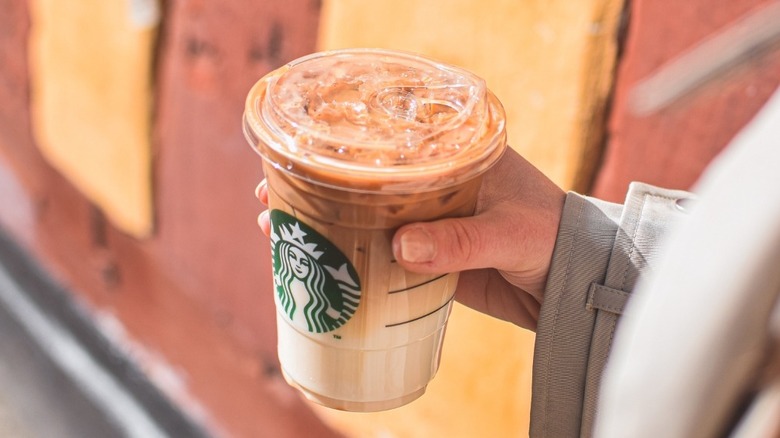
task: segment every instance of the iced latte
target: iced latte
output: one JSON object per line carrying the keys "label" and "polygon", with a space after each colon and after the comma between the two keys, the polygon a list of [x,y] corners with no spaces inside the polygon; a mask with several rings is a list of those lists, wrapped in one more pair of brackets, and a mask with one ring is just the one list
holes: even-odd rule
{"label": "iced latte", "polygon": [[301,58],[265,76],[249,91],[244,118],[244,131],[250,143],[263,158],[263,167],[268,183],[279,358],[286,379],[310,399],[333,408],[354,411],[374,411],[398,407],[420,397],[437,370],[443,338],[458,274],[424,275],[405,271],[394,261],[390,244],[395,229],[406,223],[472,215],[482,174],[496,162],[506,147],[503,108],[481,79],[466,71],[413,55],[387,51],[362,49],[319,53]]}

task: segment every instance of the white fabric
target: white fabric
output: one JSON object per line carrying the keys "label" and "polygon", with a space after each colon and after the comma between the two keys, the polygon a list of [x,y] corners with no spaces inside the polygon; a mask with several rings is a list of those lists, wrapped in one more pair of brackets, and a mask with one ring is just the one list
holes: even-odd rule
{"label": "white fabric", "polygon": [[603,379],[594,436],[608,438],[688,438],[722,436],[753,383],[765,358],[766,348],[770,341],[769,320],[780,289],[780,92],[777,92],[755,119],[709,169],[695,190],[701,198],[687,219],[668,236],[665,256],[651,275],[640,282],[624,314]]}

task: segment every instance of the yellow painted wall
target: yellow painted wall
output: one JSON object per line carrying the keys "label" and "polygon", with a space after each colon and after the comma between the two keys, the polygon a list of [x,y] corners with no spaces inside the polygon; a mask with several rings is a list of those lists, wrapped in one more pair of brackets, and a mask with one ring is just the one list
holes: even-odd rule
{"label": "yellow painted wall", "polygon": [[51,0],[30,0],[30,48],[31,100],[34,134],[44,156],[100,208],[120,229],[137,236],[147,236],[152,230],[151,158],[150,133],[151,128],[153,47],[158,17],[156,0],[81,0],[74,2]]}
{"label": "yellow painted wall", "polygon": [[[384,47],[418,52],[471,70],[483,77],[506,107],[509,143],[564,188],[581,187],[594,161],[600,142],[602,125],[599,121],[611,86],[618,19],[623,0],[372,0],[324,0],[321,20],[320,49],[355,47]],[[365,414],[352,414],[317,408],[322,418],[349,436],[360,437],[507,437],[527,435],[533,339],[532,333],[458,306],[453,313],[445,342],[441,369],[424,396],[410,405],[388,412]]]}

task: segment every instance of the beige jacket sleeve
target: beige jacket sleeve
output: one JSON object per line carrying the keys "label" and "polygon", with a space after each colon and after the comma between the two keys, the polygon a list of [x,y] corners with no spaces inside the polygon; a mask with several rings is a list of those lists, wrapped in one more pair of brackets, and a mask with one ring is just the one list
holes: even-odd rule
{"label": "beige jacket sleeve", "polygon": [[660,239],[684,212],[691,195],[686,192],[661,189],[644,184],[634,183],[630,188],[624,205],[610,203],[573,193],[568,194],[560,227],[538,325],[533,367],[534,371],[530,436],[535,437],[564,437],[590,436],[593,429],[599,383],[619,317],[638,279],[654,266]]}
{"label": "beige jacket sleeve", "polygon": [[780,173],[780,89],[761,111],[710,166],[694,188],[700,198],[693,209],[669,234],[663,249],[664,255],[654,266],[653,272],[639,283],[622,318],[602,381],[595,429],[597,438],[716,438],[780,437]]}
{"label": "beige jacket sleeve", "polygon": [[756,117],[706,171],[694,190],[700,197],[687,214],[682,207],[687,194],[637,184],[631,187],[624,207],[573,194],[568,196],[537,330],[534,370],[531,430],[532,437],[665,438],[759,437],[780,436],[780,176],[780,89]]}

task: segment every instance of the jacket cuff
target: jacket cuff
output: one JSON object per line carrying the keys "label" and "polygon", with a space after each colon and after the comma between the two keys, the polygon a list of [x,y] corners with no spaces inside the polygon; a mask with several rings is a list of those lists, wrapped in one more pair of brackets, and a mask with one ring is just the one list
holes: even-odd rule
{"label": "jacket cuff", "polygon": [[564,437],[589,436],[592,428],[601,373],[605,364],[619,315],[641,273],[650,268],[657,254],[658,242],[672,222],[682,214],[679,200],[691,197],[687,192],[666,190],[639,183],[632,183],[624,206],[573,193],[567,195],[538,324],[533,365],[534,370],[530,433],[532,437]]}

